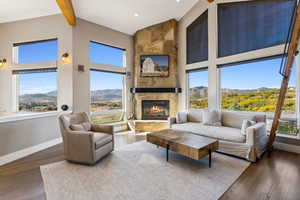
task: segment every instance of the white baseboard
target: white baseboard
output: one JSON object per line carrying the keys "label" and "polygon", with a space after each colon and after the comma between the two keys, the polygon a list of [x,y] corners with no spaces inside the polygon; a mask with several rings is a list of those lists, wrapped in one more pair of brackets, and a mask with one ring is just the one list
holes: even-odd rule
{"label": "white baseboard", "polygon": [[50,141],[45,142],[31,147],[8,154],[0,157],[0,166],[1,166],[14,161],[25,157],[40,151],[44,150],[48,148],[56,145],[62,143],[62,138],[60,137],[61,138],[54,139]]}
{"label": "white baseboard", "polygon": [[287,144],[279,142],[274,142],[274,148],[277,149],[289,152],[300,154],[300,146],[293,145],[291,144]]}

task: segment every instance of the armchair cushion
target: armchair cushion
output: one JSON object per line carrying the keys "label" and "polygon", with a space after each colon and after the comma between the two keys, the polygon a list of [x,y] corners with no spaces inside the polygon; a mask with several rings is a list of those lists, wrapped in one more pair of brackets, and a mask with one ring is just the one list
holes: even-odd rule
{"label": "armchair cushion", "polygon": [[83,122],[85,123],[77,124],[72,124],[70,125],[70,129],[74,131],[90,131],[91,129],[91,124],[88,122]]}
{"label": "armchair cushion", "polygon": [[98,133],[94,132],[93,134],[95,146],[95,149],[101,148],[103,146],[108,143],[112,142],[113,138],[113,136],[109,134],[102,133]]}

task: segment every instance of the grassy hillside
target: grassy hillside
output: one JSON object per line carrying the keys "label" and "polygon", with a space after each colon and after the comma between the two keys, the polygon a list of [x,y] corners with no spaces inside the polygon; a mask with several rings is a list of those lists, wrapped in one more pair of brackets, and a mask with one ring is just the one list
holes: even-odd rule
{"label": "grassy hillside", "polygon": [[[279,92],[279,89],[264,89],[250,90],[242,91],[244,90],[230,90],[224,89],[222,92],[222,109],[229,110],[243,111],[266,112],[275,112],[276,104]],[[284,114],[291,114],[295,113],[296,94],[294,88],[290,88],[287,93],[285,102],[284,107]],[[207,95],[203,94],[204,95],[194,94],[196,93],[190,95],[190,107],[195,108],[206,108],[208,104]]]}
{"label": "grassy hillside", "polygon": [[[261,112],[274,113],[275,111],[277,101],[279,92],[279,89],[275,89],[261,88],[262,89],[250,90],[240,90],[222,89],[222,109],[227,110],[244,111]],[[192,88],[190,94],[190,108],[207,108],[208,106],[207,93],[199,92],[197,90],[198,86],[197,88]],[[283,109],[283,115],[290,114],[295,114],[296,108],[296,93],[295,88],[291,87],[287,92],[285,101]],[[288,134],[292,135],[296,135],[298,131],[297,128],[297,124],[296,120],[280,120],[278,131],[280,133]],[[269,131],[272,123],[272,119],[267,119],[267,127]]]}

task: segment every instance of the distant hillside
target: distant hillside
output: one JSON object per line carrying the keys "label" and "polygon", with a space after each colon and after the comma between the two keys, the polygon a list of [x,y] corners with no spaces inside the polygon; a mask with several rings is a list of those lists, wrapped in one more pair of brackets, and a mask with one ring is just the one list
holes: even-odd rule
{"label": "distant hillside", "polygon": [[[232,89],[224,88],[223,87],[222,92],[229,93],[233,93],[250,92],[257,92],[270,90],[279,89],[277,88],[272,88],[264,87],[260,87],[262,88],[252,89]],[[202,94],[207,93],[208,88],[205,86],[199,86],[191,88],[190,87],[190,92],[197,94]],[[292,89],[295,87],[290,87],[288,88]]]}
{"label": "distant hillside", "polygon": [[49,102],[56,102],[57,92],[58,91],[50,91],[52,92],[44,93],[28,94],[21,95],[20,98],[20,102],[24,103],[37,102],[44,102],[42,103]]}
{"label": "distant hillside", "polygon": [[[26,94],[20,96],[20,102],[24,103],[37,102],[55,102],[56,100],[57,95],[57,91],[53,91],[46,93]],[[105,90],[100,90],[92,91],[91,94],[93,101],[100,101],[107,100],[118,99],[122,98],[122,90],[120,89],[107,89]]]}
{"label": "distant hillside", "polygon": [[96,90],[91,92],[91,96],[93,101],[100,101],[105,100],[118,99],[122,98],[122,90],[120,89],[107,89],[105,90]]}

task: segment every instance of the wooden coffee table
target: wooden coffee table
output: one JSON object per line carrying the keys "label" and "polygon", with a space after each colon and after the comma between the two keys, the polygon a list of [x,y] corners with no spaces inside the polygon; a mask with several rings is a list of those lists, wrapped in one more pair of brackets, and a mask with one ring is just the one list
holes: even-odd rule
{"label": "wooden coffee table", "polygon": [[199,136],[187,131],[181,131],[169,129],[160,131],[154,132],[147,134],[147,142],[154,144],[158,146],[166,148],[166,158],[168,162],[169,156],[169,150],[173,151],[185,156],[193,159],[198,160],[204,157],[209,156],[209,167],[211,167],[211,154],[217,150],[219,145],[218,140],[217,140],[202,136]]}

